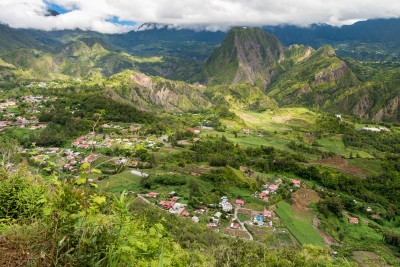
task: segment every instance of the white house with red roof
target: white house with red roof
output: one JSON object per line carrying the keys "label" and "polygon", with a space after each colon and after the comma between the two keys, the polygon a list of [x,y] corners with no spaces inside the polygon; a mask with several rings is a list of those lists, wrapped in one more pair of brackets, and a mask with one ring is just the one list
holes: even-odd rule
{"label": "white house with red roof", "polygon": [[293,185],[296,187],[300,187],[301,185],[301,181],[296,179],[292,179]]}
{"label": "white house with red roof", "polygon": [[159,193],[154,192],[150,192],[146,194],[147,197],[152,198],[156,198]]}
{"label": "white house with red roof", "polygon": [[359,222],[358,218],[354,217],[349,217],[348,219],[350,223],[358,224]]}
{"label": "white house with red roof", "polygon": [[243,201],[245,200],[237,199],[236,198],[235,204],[238,205],[243,206],[245,202]]}

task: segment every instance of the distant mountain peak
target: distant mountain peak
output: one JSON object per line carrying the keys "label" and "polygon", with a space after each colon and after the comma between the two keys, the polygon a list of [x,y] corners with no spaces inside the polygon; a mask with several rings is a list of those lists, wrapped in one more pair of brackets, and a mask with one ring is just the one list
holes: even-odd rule
{"label": "distant mountain peak", "polygon": [[276,62],[283,60],[285,48],[276,37],[267,33],[260,28],[235,27],[228,32],[220,47],[216,49],[210,57],[206,60],[205,67],[205,76],[209,85],[222,84],[232,84],[245,82],[265,88],[270,82],[271,75],[270,71]]}
{"label": "distant mountain peak", "polygon": [[55,10],[51,9],[48,9],[46,13],[43,15],[48,16],[57,16],[61,14]]}

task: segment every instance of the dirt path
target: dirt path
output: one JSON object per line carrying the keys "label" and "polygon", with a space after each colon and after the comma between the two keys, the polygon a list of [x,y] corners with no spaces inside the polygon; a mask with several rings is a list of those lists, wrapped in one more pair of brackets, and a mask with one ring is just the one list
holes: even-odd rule
{"label": "dirt path", "polygon": [[249,239],[252,240],[254,240],[253,237],[249,231],[248,231],[243,222],[240,221],[237,216],[238,207],[235,207],[234,218],[235,219],[238,221],[244,231],[247,232],[248,236],[249,234]]}
{"label": "dirt path", "polygon": [[336,240],[324,232],[322,230],[318,229],[318,225],[320,222],[320,220],[315,216],[314,215],[313,222],[313,226],[315,230],[319,233],[324,240],[324,244],[325,244],[330,247],[333,245],[340,246],[342,246]]}

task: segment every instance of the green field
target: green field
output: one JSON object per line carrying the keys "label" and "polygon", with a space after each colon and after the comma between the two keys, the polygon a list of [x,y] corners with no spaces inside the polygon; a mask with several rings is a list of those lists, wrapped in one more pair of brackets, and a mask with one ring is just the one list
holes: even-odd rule
{"label": "green field", "polygon": [[362,159],[356,158],[348,161],[349,165],[355,166],[359,167],[363,169],[369,173],[373,175],[378,175],[382,170],[382,164],[381,160],[377,159]]}
{"label": "green field", "polygon": [[314,124],[317,117],[317,114],[305,108],[281,108],[274,110],[270,110],[260,113],[251,111],[235,110],[234,111],[238,117],[242,119],[248,127],[267,131],[280,133],[297,128],[309,129]]}
{"label": "green field", "polygon": [[285,202],[279,202],[275,211],[278,216],[279,216],[283,223],[288,229],[302,245],[307,244],[311,244],[319,246],[326,247],[323,241],[323,239],[313,227],[312,225],[293,218],[292,210],[290,205]]}
{"label": "green field", "polygon": [[134,175],[129,172],[126,172],[118,174],[108,177],[108,178],[101,181],[99,183],[100,188],[103,188],[108,187],[111,192],[121,192],[124,190],[131,190],[135,191],[140,189],[139,183],[141,178],[138,176]]}
{"label": "green field", "polygon": [[325,138],[318,139],[317,141],[322,147],[318,148],[321,150],[324,151],[331,151],[338,154],[338,155],[346,157],[350,157],[350,153],[352,152],[354,157],[358,154],[361,158],[373,158],[375,157],[365,151],[359,150],[346,148],[344,144],[340,135],[336,136]]}
{"label": "green field", "polygon": [[251,218],[243,214],[239,213],[237,215],[238,219],[242,222],[247,221],[249,221]]}

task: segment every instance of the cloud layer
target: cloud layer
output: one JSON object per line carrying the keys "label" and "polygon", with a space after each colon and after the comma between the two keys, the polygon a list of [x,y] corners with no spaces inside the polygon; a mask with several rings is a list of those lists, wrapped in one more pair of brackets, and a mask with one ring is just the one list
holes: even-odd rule
{"label": "cloud layer", "polygon": [[[0,0],[0,21],[16,28],[32,28],[45,30],[62,29],[72,29],[79,28],[83,30],[91,30],[106,33],[125,32],[136,28],[146,22],[151,22],[163,24],[169,24],[179,27],[213,30],[226,29],[232,26],[255,26],[289,24],[301,26],[307,26],[313,23],[325,23],[338,26],[372,18],[387,18],[400,17],[400,6],[397,0],[305,0],[301,1],[297,0],[133,0]],[[46,12],[50,5],[56,5],[68,11],[68,12],[55,17],[45,16]],[[132,22],[128,26],[126,22]]]}

